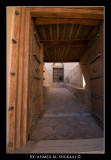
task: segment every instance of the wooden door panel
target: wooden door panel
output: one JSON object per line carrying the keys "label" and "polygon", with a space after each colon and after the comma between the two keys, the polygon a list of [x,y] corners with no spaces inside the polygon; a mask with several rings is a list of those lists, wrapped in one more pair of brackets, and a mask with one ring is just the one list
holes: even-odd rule
{"label": "wooden door panel", "polygon": [[103,74],[104,66],[102,65],[103,61],[102,63],[103,59],[103,56],[101,55],[96,61],[90,64],[90,76],[94,76],[98,75]]}
{"label": "wooden door panel", "polygon": [[31,130],[32,124],[37,116],[37,114],[41,115],[42,105],[42,100],[43,96],[41,88],[42,88],[43,78],[42,74],[43,72],[43,66],[42,68],[43,62],[43,57],[40,56],[43,56],[42,49],[42,47],[40,48],[36,40],[36,39],[35,35],[36,31],[33,26],[34,26],[33,22],[31,19],[30,28],[30,48],[29,58],[30,56],[29,65],[29,72],[28,93],[29,93],[28,100],[28,123],[27,121],[28,127],[28,137],[30,137]]}
{"label": "wooden door panel", "polygon": [[92,112],[94,117],[101,126],[103,126],[104,122],[104,52],[103,47],[104,49],[103,38],[103,25],[101,25],[100,31],[100,35],[99,37],[95,43],[89,50],[89,72],[91,84],[91,88],[92,104]]}
{"label": "wooden door panel", "polygon": [[53,81],[55,82],[59,82],[57,81],[63,82],[64,80],[64,69],[62,68],[53,68]]}
{"label": "wooden door panel", "polygon": [[[92,87],[92,94],[99,95],[100,96],[104,96],[104,86],[103,77],[99,78],[96,79],[91,81],[92,85],[91,83]],[[95,88],[95,86],[96,86],[96,87]]]}

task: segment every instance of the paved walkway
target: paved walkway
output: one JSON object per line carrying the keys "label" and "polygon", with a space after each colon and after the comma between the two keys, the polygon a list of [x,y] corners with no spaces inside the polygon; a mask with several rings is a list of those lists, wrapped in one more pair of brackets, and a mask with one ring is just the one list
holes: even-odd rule
{"label": "paved walkway", "polygon": [[[81,145],[82,143],[83,148],[87,141],[89,142],[90,146],[90,147],[87,146],[85,150],[79,146],[79,152],[81,148],[81,152],[94,151],[103,150],[103,132],[99,125],[96,122],[92,117],[91,114],[91,110],[77,99],[65,88],[51,88],[45,102],[44,103],[44,109],[43,118],[39,119],[33,130],[27,149],[23,149],[22,152],[27,152],[48,153],[52,153],[50,149],[47,151],[47,148],[43,149],[44,148],[40,149],[42,145],[47,147],[46,143],[48,143],[50,147],[52,143],[54,148],[54,144],[58,144],[56,145],[59,146],[61,140],[62,141],[62,150],[58,148],[58,152],[62,151],[62,152],[66,153],[66,150],[71,152],[71,149],[67,149],[67,142],[69,147],[70,142],[69,141],[71,140],[73,144],[72,146],[74,146],[75,142],[74,142],[76,139],[76,144]],[[94,143],[92,144],[93,140],[94,138],[95,140],[96,147],[94,149]],[[65,150],[63,150],[63,145],[66,145],[66,146]],[[54,153],[57,153],[57,146],[56,149]],[[91,143],[93,148],[93,150],[91,150],[91,149]],[[73,153],[74,152],[74,148],[73,147],[72,152]],[[75,153],[77,150],[75,146],[75,148]],[[35,148],[37,149],[34,149],[34,145],[35,143]],[[86,142],[84,141],[86,138]],[[97,148],[97,144],[99,145]],[[32,147],[29,146],[31,145]]]}

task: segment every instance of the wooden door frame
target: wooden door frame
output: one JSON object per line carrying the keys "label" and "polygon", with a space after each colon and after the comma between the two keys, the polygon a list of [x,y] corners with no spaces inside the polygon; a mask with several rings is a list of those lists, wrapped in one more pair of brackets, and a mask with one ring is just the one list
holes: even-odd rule
{"label": "wooden door frame", "polygon": [[[8,76],[10,75],[11,76],[9,86],[10,90],[11,91],[6,94],[9,96],[9,102],[7,105],[7,125],[8,123],[7,130],[7,152],[14,152],[18,147],[19,149],[22,145],[26,145],[28,141],[27,128],[27,116],[28,96],[28,76],[29,56],[29,26],[31,17],[34,17],[34,15],[39,16],[44,14],[44,17],[48,16],[53,17],[61,17],[59,16],[70,18],[75,18],[73,17],[80,18],[103,19],[104,17],[104,11],[101,10],[101,7],[98,7],[98,11],[96,10],[91,10],[91,7],[87,7],[87,11],[84,10],[84,6],[83,8],[77,7],[74,10],[74,7],[68,7],[66,11],[66,7],[54,7],[56,8],[48,7],[15,7],[15,12],[13,16],[14,16],[14,25],[12,41],[11,48],[12,48],[11,61],[11,67],[9,71]],[[18,140],[16,136],[16,133],[20,135]],[[81,21],[81,23],[86,23],[86,21]],[[15,128],[16,124],[17,126],[17,131]],[[20,123],[22,123],[22,125],[20,128]],[[21,75],[21,73],[22,69],[23,71]],[[82,12],[83,14],[80,13]],[[17,61],[14,60],[16,59]],[[20,99],[20,104],[19,102]]]}
{"label": "wooden door frame", "polygon": [[14,13],[12,17],[14,16],[12,35],[12,42],[10,46],[11,49],[12,47],[12,51],[11,53],[7,52],[7,54],[11,54],[11,66],[9,72],[7,73],[8,77],[10,75],[9,92],[8,90],[7,97],[9,97],[9,101],[7,104],[7,148],[7,153],[13,152],[17,149],[19,149],[22,145],[26,145],[28,141],[27,130],[27,116],[28,96],[28,76],[29,56],[29,27],[31,16],[30,12],[26,11],[26,7],[15,7]]}

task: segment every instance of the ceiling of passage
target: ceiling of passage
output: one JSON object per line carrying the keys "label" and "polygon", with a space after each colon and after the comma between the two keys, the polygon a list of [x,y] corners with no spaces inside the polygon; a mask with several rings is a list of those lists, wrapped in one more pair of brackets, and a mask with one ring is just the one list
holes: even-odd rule
{"label": "ceiling of passage", "polygon": [[40,42],[43,43],[44,47],[44,62],[79,62],[80,60],[81,55],[84,54],[85,51],[92,40],[97,36],[100,24],[103,21],[104,17],[104,7],[37,7],[39,8],[35,7],[31,9],[32,17],[34,18],[34,22],[36,26],[37,32],[40,39]]}

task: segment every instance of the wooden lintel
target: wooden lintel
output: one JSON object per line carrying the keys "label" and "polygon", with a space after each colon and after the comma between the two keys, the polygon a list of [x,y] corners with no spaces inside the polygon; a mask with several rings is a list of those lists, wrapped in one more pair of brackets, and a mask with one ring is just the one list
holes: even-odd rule
{"label": "wooden lintel", "polygon": [[79,19],[75,18],[36,18],[35,21],[35,25],[39,25],[50,24],[78,24],[85,25],[96,26],[100,24],[100,20],[94,19],[87,19],[77,18]]}
{"label": "wooden lintel", "polygon": [[73,40],[69,41],[39,41],[44,44],[44,47],[76,47],[87,46],[88,45],[88,41],[86,40]]}
{"label": "wooden lintel", "polygon": [[69,59],[61,60],[52,59],[48,60],[50,59],[46,59],[44,60],[45,64],[47,62],[59,62],[57,63],[62,62],[68,62],[66,63],[71,62],[80,62],[80,59],[71,59],[67,60]]}
{"label": "wooden lintel", "polygon": [[79,7],[28,7],[26,8],[29,12],[30,11],[32,17],[53,17],[68,18],[80,18],[95,19],[104,19],[104,12],[104,7],[100,7],[103,8],[103,9],[99,9],[99,8],[96,9],[92,7],[92,8],[81,7],[77,8]]}

